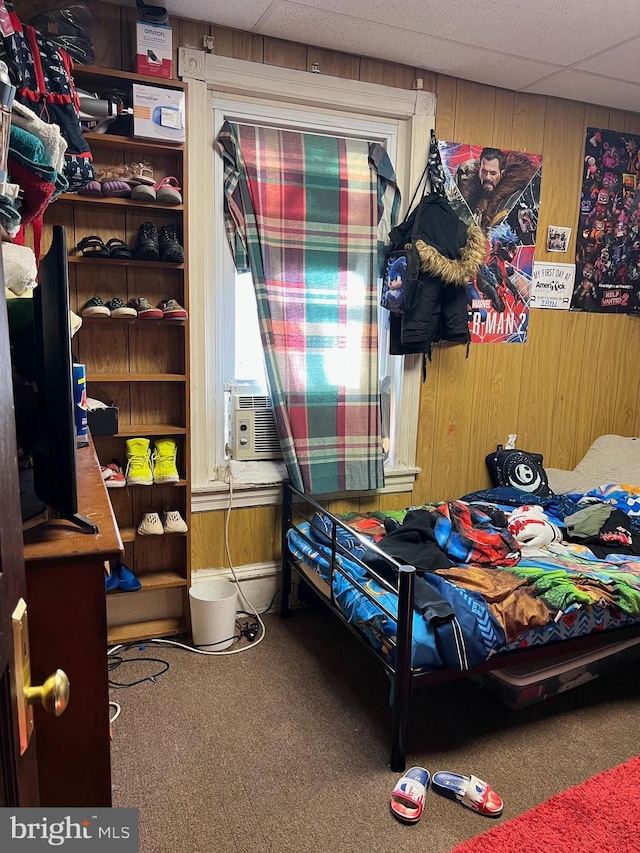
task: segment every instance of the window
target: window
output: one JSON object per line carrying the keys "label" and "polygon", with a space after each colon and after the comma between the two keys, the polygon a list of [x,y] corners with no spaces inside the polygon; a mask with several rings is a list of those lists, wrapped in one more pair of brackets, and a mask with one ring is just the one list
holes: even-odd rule
{"label": "window", "polygon": [[[224,120],[248,122],[319,133],[352,136],[384,144],[395,167],[404,200],[407,186],[421,174],[428,144],[428,130],[433,124],[433,96],[425,94],[275,68],[181,49],[181,73],[188,83],[189,127],[189,161],[199,166],[190,170],[190,199],[202,198],[202,185],[213,187],[195,211],[190,210],[189,238],[192,287],[192,394],[194,511],[219,506],[228,487],[224,480],[228,462],[229,398],[234,380],[252,382],[259,388],[264,379],[250,273],[236,273],[227,243],[223,217],[222,162],[212,144]],[[381,336],[379,353],[383,416],[388,416],[388,458],[385,470],[386,491],[410,491],[415,475],[415,440],[421,373],[419,356],[390,357],[385,336],[386,311],[380,309]],[[248,467],[242,484],[267,485],[278,481],[282,475],[271,463],[236,463]],[[255,488],[244,496],[245,505],[275,502],[280,489]],[[196,73],[212,83],[191,79],[189,71],[196,60],[204,65]],[[410,142],[419,133],[423,148],[415,153]],[[370,104],[372,115],[362,115],[362,104]],[[403,151],[411,151],[411,157],[401,157]]]}

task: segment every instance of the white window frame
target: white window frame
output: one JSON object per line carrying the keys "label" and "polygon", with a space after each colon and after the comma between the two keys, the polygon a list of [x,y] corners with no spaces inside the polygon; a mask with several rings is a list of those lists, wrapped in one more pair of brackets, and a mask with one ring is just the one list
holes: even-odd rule
{"label": "white window frame", "polygon": [[[412,91],[221,57],[190,48],[179,48],[179,72],[186,84],[188,140],[187,146],[188,182],[187,240],[190,288],[192,465],[192,508],[194,512],[225,508],[228,502],[229,484],[225,469],[217,469],[218,448],[225,415],[220,394],[224,381],[222,359],[216,358],[215,340],[223,333],[224,310],[221,306],[224,254],[212,239],[216,217],[222,213],[222,193],[212,189],[220,185],[221,158],[212,156],[220,117],[242,118],[243,105],[283,127],[285,111],[296,121],[303,117],[308,127],[311,115],[317,129],[325,128],[333,134],[349,128],[377,128],[382,138],[394,139],[396,147],[394,166],[405,205],[422,172],[428,151],[429,133],[435,122],[435,94],[418,90]],[[422,376],[422,355],[404,355],[400,404],[395,435],[395,467],[385,467],[385,486],[377,492],[411,492],[418,469],[415,464],[419,405]],[[279,503],[281,474],[273,463],[235,463],[257,473],[234,481],[234,505],[251,506]]]}

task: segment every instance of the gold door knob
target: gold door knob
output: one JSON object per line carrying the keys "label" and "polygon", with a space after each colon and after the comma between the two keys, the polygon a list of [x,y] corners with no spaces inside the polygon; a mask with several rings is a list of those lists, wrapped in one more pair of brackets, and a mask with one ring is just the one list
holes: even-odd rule
{"label": "gold door knob", "polygon": [[68,707],[70,687],[68,676],[63,670],[59,669],[47,678],[42,686],[36,687],[26,687],[24,691],[26,700],[29,705],[41,704],[45,711],[52,713],[58,718]]}

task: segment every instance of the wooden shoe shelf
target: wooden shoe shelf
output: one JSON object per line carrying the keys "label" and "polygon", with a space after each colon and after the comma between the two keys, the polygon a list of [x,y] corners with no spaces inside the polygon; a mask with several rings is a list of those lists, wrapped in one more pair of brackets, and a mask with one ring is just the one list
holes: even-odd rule
{"label": "wooden shoe shelf", "polygon": [[[102,465],[116,458],[126,468],[126,439],[136,437],[156,438],[173,437],[178,447],[177,462],[180,479],[177,483],[127,487],[108,490],[125,549],[122,561],[133,570],[143,586],[138,592],[111,592],[106,596],[109,644],[187,633],[189,629],[188,591],[191,579],[189,321],[149,320],[101,317],[84,319],[72,343],[75,358],[87,367],[87,396],[118,406],[120,431],[115,436],[94,436],[95,447]],[[71,309],[80,314],[85,302],[97,295],[105,302],[116,296],[126,301],[143,295],[154,305],[172,296],[189,311],[188,260],[183,264],[102,258],[84,258],[74,248],[84,236],[99,235],[104,242],[117,236],[134,248],[140,224],[146,221],[157,225],[176,225],[188,259],[186,206],[64,193],[48,208],[45,219],[45,242],[49,226],[60,223],[66,227],[69,253],[69,278]],[[187,175],[186,146],[106,134],[86,134],[97,170],[145,160],[153,166],[155,181],[174,175],[184,190]],[[130,89],[132,83],[139,82],[183,90],[182,82],[150,78],[122,71],[78,66],[74,70],[75,85],[93,92]],[[186,534],[137,535],[137,526],[145,509],[178,509],[190,529]]]}

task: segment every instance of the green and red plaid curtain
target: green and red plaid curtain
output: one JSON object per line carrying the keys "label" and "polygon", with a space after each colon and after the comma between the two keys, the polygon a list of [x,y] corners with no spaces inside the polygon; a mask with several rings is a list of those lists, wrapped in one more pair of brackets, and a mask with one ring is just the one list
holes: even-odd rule
{"label": "green and red plaid curtain", "polygon": [[378,488],[384,484],[380,428],[377,345],[377,323],[379,246],[378,222],[387,227],[396,216],[400,201],[392,168],[383,146],[365,141],[226,122],[216,140],[225,167],[225,209],[227,232],[237,269],[250,269],[254,283],[269,385],[284,457],[293,484],[311,494]]}

